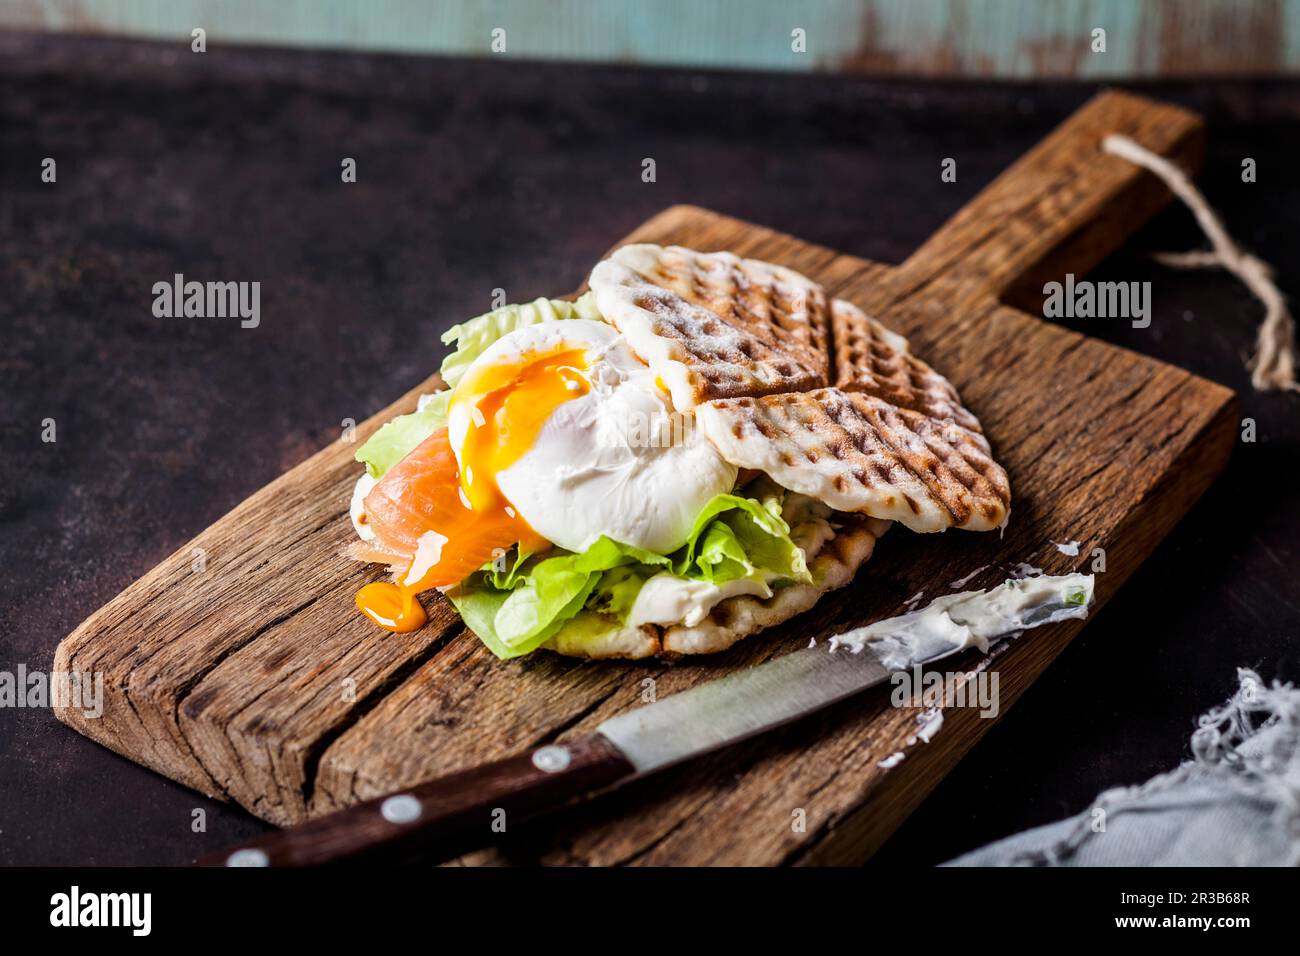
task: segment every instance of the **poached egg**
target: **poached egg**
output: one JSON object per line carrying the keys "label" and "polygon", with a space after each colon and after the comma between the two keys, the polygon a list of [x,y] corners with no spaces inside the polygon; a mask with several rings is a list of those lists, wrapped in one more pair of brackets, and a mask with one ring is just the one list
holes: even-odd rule
{"label": "poached egg", "polygon": [[474,361],[451,395],[448,411],[448,438],[459,465],[462,501],[475,512],[507,509],[543,538],[569,551],[583,552],[602,536],[664,555],[684,544],[698,515],[714,496],[732,491],[738,473],[695,428],[693,416],[676,412],[649,368],[633,354],[616,328],[599,321],[573,318],[525,326],[497,340]]}

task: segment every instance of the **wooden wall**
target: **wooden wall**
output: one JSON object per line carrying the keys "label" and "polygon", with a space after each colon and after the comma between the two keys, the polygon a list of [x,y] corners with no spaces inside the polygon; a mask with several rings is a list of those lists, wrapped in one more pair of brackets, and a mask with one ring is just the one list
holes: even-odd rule
{"label": "wooden wall", "polygon": [[[1294,71],[1300,63],[1300,0],[745,0],[5,0],[0,3],[0,28],[123,34],[187,42],[194,26],[207,30],[209,44],[246,43],[489,56],[493,29],[505,29],[506,55],[513,57],[700,67],[988,78],[1135,78],[1271,74]],[[1106,52],[1092,52],[1092,30],[1106,30]],[[792,30],[805,30],[806,52],[793,51]]]}

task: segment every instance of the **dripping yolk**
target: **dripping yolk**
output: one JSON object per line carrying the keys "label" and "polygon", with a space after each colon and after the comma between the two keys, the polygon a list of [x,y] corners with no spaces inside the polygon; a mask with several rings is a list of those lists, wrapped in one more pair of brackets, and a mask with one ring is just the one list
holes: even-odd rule
{"label": "dripping yolk", "polygon": [[446,429],[441,429],[390,470],[366,498],[367,513],[377,538],[415,549],[409,566],[396,583],[375,582],[361,589],[355,600],[361,612],[385,630],[401,633],[419,629],[427,618],[415,595],[430,589],[455,584],[517,543],[523,551],[536,552],[548,546],[504,498],[495,476],[512,465],[530,449],[546,420],[558,406],[590,391],[584,349],[561,348],[509,365],[488,366],[465,377],[452,394],[449,409],[463,408],[469,423],[458,466]]}
{"label": "dripping yolk", "polygon": [[588,367],[585,350],[562,347],[549,352],[525,356],[522,361],[512,364],[488,365],[471,373],[459,383],[450,400],[449,411],[454,416],[458,407],[466,412],[469,424],[460,452],[461,486],[469,506],[475,512],[489,513],[496,509],[511,508],[496,483],[496,475],[518,461],[533,445],[543,425],[559,405],[588,393],[591,387],[585,373]]}

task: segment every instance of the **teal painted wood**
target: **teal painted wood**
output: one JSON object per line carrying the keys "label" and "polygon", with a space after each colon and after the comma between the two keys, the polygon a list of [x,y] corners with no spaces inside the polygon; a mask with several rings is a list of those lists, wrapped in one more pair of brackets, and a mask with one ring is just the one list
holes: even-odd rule
{"label": "teal painted wood", "polygon": [[[205,28],[210,52],[224,43],[300,46],[438,54],[793,71],[843,71],[875,74],[990,77],[1022,79],[1058,77],[1093,79],[1275,73],[1300,70],[1300,0],[861,0],[514,0],[43,0],[0,5],[0,27],[134,35],[188,44],[192,28]],[[1105,53],[1091,50],[1095,29],[1105,29]],[[505,52],[492,51],[495,30],[504,30]],[[796,31],[803,30],[804,51],[797,50]]]}

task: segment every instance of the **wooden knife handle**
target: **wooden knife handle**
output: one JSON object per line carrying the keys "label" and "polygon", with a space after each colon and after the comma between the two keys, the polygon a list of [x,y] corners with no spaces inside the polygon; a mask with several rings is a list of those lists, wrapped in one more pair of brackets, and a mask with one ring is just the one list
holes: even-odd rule
{"label": "wooden knife handle", "polygon": [[411,855],[420,848],[435,850],[439,860],[488,843],[505,828],[633,775],[635,769],[614,745],[599,734],[564,743],[547,745],[528,752],[445,776],[380,798],[374,799],[201,859],[199,866],[310,866],[352,859],[373,860]]}

